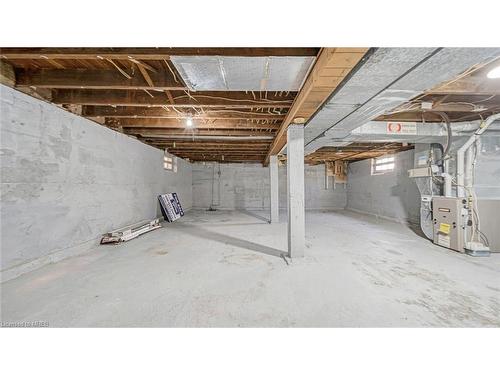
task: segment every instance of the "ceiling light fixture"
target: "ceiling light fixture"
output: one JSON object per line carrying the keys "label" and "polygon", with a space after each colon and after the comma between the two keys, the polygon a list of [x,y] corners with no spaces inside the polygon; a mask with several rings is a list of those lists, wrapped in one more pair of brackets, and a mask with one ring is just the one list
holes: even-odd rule
{"label": "ceiling light fixture", "polygon": [[500,66],[496,66],[498,67],[494,68],[488,72],[487,77],[491,79],[496,79],[500,78]]}
{"label": "ceiling light fixture", "polygon": [[191,127],[193,126],[193,122],[192,117],[187,117],[186,122],[186,126],[190,128]]}

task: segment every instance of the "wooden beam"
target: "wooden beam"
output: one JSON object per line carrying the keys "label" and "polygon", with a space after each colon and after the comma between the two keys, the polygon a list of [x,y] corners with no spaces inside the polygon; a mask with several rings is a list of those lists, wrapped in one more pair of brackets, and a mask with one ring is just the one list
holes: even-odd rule
{"label": "wooden beam", "polygon": [[62,69],[58,70],[52,69],[28,70],[17,69],[16,72],[18,79],[16,83],[18,87],[31,87],[48,88],[71,89],[115,89],[119,90],[132,89],[137,89],[137,90],[154,88],[160,90],[186,90],[186,88],[181,82],[177,82],[169,75],[158,72],[147,72],[144,67],[138,65],[140,70],[139,74],[134,74],[130,73],[132,79],[128,79],[116,70],[96,70],[74,69]]}
{"label": "wooden beam", "polygon": [[[151,91],[152,97],[143,91],[133,90],[76,90],[60,89],[55,91],[52,99],[55,104],[109,105],[124,106],[152,106],[173,107],[163,93]],[[281,97],[269,92],[267,100],[253,99],[252,93],[224,91],[202,91],[189,94],[178,94],[174,97],[176,108],[209,107],[207,108],[286,108],[290,107],[293,100],[294,94],[290,93]]]}
{"label": "wooden beam", "polygon": [[198,148],[207,149],[265,149],[269,146],[270,142],[265,140],[257,141],[248,141],[243,143],[242,141],[236,142],[219,141],[215,140],[202,141],[198,140],[194,141],[190,140],[177,140],[157,138],[152,138],[142,137],[143,140],[152,142],[164,145],[166,147],[172,147],[182,149],[189,149],[193,148],[200,149]]}
{"label": "wooden beam", "polygon": [[229,154],[250,155],[260,155],[265,156],[267,150],[255,150],[233,149],[216,150],[210,149],[188,149],[184,150],[171,147],[164,147],[163,145],[152,142],[147,143],[169,150],[173,153],[180,154],[224,154],[231,155]]}
{"label": "wooden beam", "polygon": [[[167,119],[145,118],[141,119],[129,118],[123,118],[121,119],[106,119],[106,125],[113,126],[117,126],[129,128],[186,128],[185,120],[179,119]],[[197,129],[234,129],[238,128],[257,129],[266,129],[276,130],[279,128],[279,124],[269,124],[257,123],[247,120],[234,120],[230,119],[212,120],[208,122],[198,118],[193,118],[193,126]]]}
{"label": "wooden beam", "polygon": [[175,148],[173,144],[166,144],[161,142],[153,141],[146,141],[169,149],[176,150],[184,152],[195,151],[203,150],[208,152],[211,151],[217,152],[230,151],[238,151],[242,152],[251,151],[258,151],[266,153],[267,149],[263,147],[246,148],[244,147],[229,147],[223,146],[217,147],[213,146],[209,147],[205,146],[192,146],[191,148],[185,147],[179,147],[176,143]]}
{"label": "wooden beam", "polygon": [[[83,106],[82,111],[82,115],[86,117],[98,117],[121,118],[185,118],[186,115],[178,113],[178,112],[157,107],[122,107],[100,106]],[[271,120],[283,120],[286,115],[267,112],[257,112],[243,109],[237,110],[226,109],[212,110],[208,109],[198,117],[205,119],[248,119]],[[198,110],[202,107],[194,107]],[[198,118],[196,114],[193,118]]]}
{"label": "wooden beam", "polygon": [[195,136],[199,135],[208,136],[261,136],[268,135],[273,133],[259,131],[253,130],[205,130],[173,129],[137,128],[125,128],[123,133],[132,134],[136,134],[140,135],[144,137],[157,136],[182,135],[189,136]]}
{"label": "wooden beam", "polygon": [[171,105],[175,105],[175,101],[170,91],[169,90],[165,90],[165,92],[167,96],[167,98],[168,98]]}
{"label": "wooden beam", "polygon": [[359,62],[369,49],[352,49],[322,48],[317,58],[315,63],[301,89],[297,95],[292,106],[283,122],[274,142],[270,148],[264,164],[268,163],[270,155],[274,155],[279,153],[286,143],[286,132],[289,125],[297,117],[303,118],[307,121],[315,112],[348,74]]}
{"label": "wooden beam", "polygon": [[305,157],[305,160],[309,163],[318,163],[326,161],[346,161],[359,160],[381,156],[385,154],[398,152],[414,148],[412,145],[404,146],[400,143],[390,142],[392,143],[356,143],[343,147],[323,147]]}
{"label": "wooden beam", "polygon": [[259,155],[259,157],[265,157],[265,150],[241,150],[237,149],[231,150],[181,150],[175,148],[169,147],[165,147],[161,145],[150,142],[147,143],[160,148],[165,149],[172,153],[179,155],[197,155],[201,154],[210,155],[241,155],[252,156]]}
{"label": "wooden beam", "polygon": [[222,155],[220,154],[229,155],[233,154],[242,155],[258,155],[265,156],[267,150],[209,150],[182,150],[172,148],[168,149],[178,154],[185,154],[183,155],[190,154],[190,155],[197,154],[203,154]]}
{"label": "wooden beam", "polygon": [[266,155],[265,153],[247,155],[247,154],[241,152],[231,153],[215,153],[211,152],[201,153],[186,153],[178,152],[175,150],[170,150],[169,148],[168,152],[181,157],[190,159],[199,158],[207,160],[214,158],[220,160],[220,157],[223,155],[229,159],[233,158],[244,159],[249,159],[253,160],[257,159],[262,161]]}
{"label": "wooden beam", "polygon": [[[227,145],[248,145],[248,146],[265,143],[270,143],[273,141],[269,139],[248,139],[250,138],[225,140],[217,139],[201,139],[197,140],[185,139],[175,139],[177,138],[166,139],[150,138],[155,140],[167,142],[174,142],[177,144],[188,144],[211,145],[220,145],[218,144]],[[148,139],[147,137],[143,139]]]}
{"label": "wooden beam", "polygon": [[16,77],[14,69],[11,64],[3,60],[0,60],[0,83],[10,87],[14,87],[16,83]]}
{"label": "wooden beam", "polygon": [[472,75],[463,77],[462,78],[450,81],[436,87],[425,92],[427,94],[435,95],[434,94],[444,95],[448,94],[459,95],[496,95],[500,94],[500,81],[497,79],[488,79],[486,76],[488,69],[492,69],[494,65],[490,64],[487,68],[484,68],[485,72],[481,74],[477,74],[482,71],[478,71]]}
{"label": "wooden beam", "polygon": [[[389,115],[383,115],[376,118],[375,121],[390,121],[423,122],[441,122],[443,121],[442,117],[431,112],[402,112]],[[489,115],[500,112],[500,104],[480,111],[465,111],[461,112],[455,111],[445,111],[452,122],[459,122],[466,118],[469,120],[474,119],[487,118]]]}
{"label": "wooden beam", "polygon": [[[489,101],[491,102],[480,102],[476,104],[469,104],[465,102],[453,103],[438,103],[432,106],[432,111],[449,112],[479,112],[483,111],[488,110],[489,107],[496,107],[500,106],[500,100],[495,101],[497,102]],[[405,111],[407,114],[412,112],[416,113],[421,112],[426,112],[419,109]],[[498,99],[500,99],[500,89],[499,90]]]}
{"label": "wooden beam", "polygon": [[194,162],[215,162],[215,161],[222,164],[237,163],[259,163],[263,162],[261,158],[250,159],[246,159],[242,157],[238,158],[228,157],[223,160],[220,157],[219,159],[213,158],[208,158],[203,157],[205,158],[188,158],[189,161]]}
{"label": "wooden beam", "polygon": [[124,60],[136,59],[137,60],[169,60],[171,56],[177,55],[184,56],[201,56],[205,55],[226,56],[315,56],[319,49],[317,48],[129,48],[124,48],[1,48],[1,57],[9,59],[46,59],[51,60],[56,59],[60,60],[65,59],[101,59]]}
{"label": "wooden beam", "polygon": [[[145,67],[139,63],[137,64],[136,64],[140,71],[143,77],[148,84],[151,88],[155,87],[155,85],[150,75],[147,71]],[[169,89],[164,89],[167,90]],[[162,76],[164,76],[163,74]]]}

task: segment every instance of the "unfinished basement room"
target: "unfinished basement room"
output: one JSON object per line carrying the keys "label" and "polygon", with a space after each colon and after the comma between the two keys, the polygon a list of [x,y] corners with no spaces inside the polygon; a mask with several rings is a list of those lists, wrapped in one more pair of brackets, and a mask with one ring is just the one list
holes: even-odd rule
{"label": "unfinished basement room", "polygon": [[4,327],[28,321],[51,327],[500,327],[500,48],[306,47],[16,48],[1,48],[1,319]]}

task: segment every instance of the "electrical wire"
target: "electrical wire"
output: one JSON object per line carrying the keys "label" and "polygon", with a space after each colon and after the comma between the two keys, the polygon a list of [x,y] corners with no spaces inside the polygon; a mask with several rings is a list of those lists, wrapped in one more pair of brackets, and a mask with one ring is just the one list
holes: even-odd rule
{"label": "electrical wire", "polygon": [[105,60],[109,62],[124,76],[128,79],[131,79],[132,77],[116,64],[113,60],[106,58]]}
{"label": "electrical wire", "polygon": [[[481,231],[480,230],[480,221],[479,210],[477,204],[477,197],[474,191],[472,191],[474,201],[473,204],[473,213],[476,217],[476,222],[477,222],[475,230],[483,239],[485,245],[489,247],[489,241],[486,235]],[[475,168],[477,160],[477,157],[479,149],[476,142],[474,146],[474,157],[472,162],[471,181],[472,186],[474,186],[475,182]]]}
{"label": "electrical wire", "polygon": [[444,161],[448,157],[452,142],[452,131],[449,117],[448,116],[445,112],[435,111],[432,112],[435,113],[442,117],[443,120],[445,121],[447,133],[447,139],[443,154],[440,160],[438,161]]}
{"label": "electrical wire", "polygon": [[[217,96],[201,95],[180,95],[182,96],[177,96],[173,99],[186,98],[188,98],[196,100],[196,98],[202,98],[217,99],[236,102],[250,102],[254,103],[261,104],[264,102],[274,102],[274,100],[268,99],[255,100],[247,99],[240,99],[221,97]],[[292,100],[282,100],[284,101],[279,101],[280,104],[292,103]]]}

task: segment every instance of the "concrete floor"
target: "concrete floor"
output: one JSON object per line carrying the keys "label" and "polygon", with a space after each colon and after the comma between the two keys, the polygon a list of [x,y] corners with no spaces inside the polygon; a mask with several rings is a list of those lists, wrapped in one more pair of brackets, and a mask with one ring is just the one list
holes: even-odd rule
{"label": "concrete floor", "polygon": [[307,232],[306,258],[292,260],[289,267],[279,255],[286,247],[286,227],[285,216],[280,224],[267,224],[264,212],[227,211],[223,212],[192,211],[180,221],[126,243],[115,246],[101,246],[88,253],[50,265],[2,284],[1,308],[3,322],[34,321],[47,321],[51,327],[137,326],[166,327],[467,327],[500,326],[500,253],[486,258],[472,258],[433,245],[405,226],[348,211],[308,212],[306,216]]}

